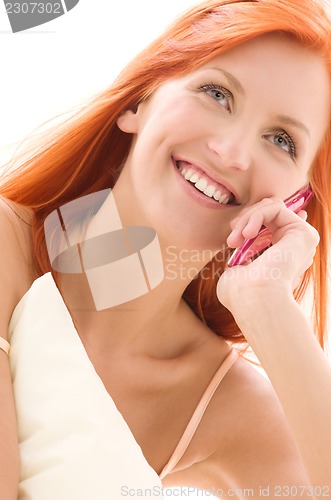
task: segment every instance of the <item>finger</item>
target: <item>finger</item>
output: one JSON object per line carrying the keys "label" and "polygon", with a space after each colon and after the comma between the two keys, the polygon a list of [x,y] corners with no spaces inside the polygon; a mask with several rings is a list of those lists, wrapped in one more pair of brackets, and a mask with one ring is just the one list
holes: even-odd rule
{"label": "finger", "polygon": [[[265,215],[266,214],[265,209],[262,209],[261,203],[256,206],[252,207],[244,213],[234,219],[231,222],[232,231],[231,232],[227,239],[227,245],[233,248],[240,246],[247,239],[251,239],[256,237],[261,229],[264,223]],[[268,198],[267,200],[263,200],[263,204],[267,206],[274,202]]]}
{"label": "finger", "polygon": [[243,236],[241,231],[234,228],[231,232],[227,239],[227,245],[231,248],[235,248],[240,246],[244,243],[245,239]]}
{"label": "finger", "polygon": [[243,208],[235,218],[231,220],[230,225],[230,226],[233,230],[237,225],[241,223],[241,221],[249,218],[251,214],[257,211],[259,212],[264,205],[269,204],[274,202],[271,198],[266,198],[258,202]]}
{"label": "finger", "polygon": [[257,235],[261,228],[263,224],[264,217],[262,212],[260,210],[259,212],[255,212],[251,215],[242,231],[243,236],[248,239],[249,238],[253,238]]}
{"label": "finger", "polygon": [[[256,233],[261,227],[263,225],[273,232],[279,228],[290,224],[297,223],[303,217],[300,217],[295,213],[287,208],[283,201],[279,200],[266,199],[250,208],[241,214],[235,224],[233,229],[242,232],[247,239],[255,236],[254,232]],[[249,226],[245,232],[243,232],[246,226]],[[261,226],[257,229],[257,225]]]}
{"label": "finger", "polygon": [[305,221],[306,221],[308,217],[308,213],[304,210],[300,210],[297,214],[299,217]]}

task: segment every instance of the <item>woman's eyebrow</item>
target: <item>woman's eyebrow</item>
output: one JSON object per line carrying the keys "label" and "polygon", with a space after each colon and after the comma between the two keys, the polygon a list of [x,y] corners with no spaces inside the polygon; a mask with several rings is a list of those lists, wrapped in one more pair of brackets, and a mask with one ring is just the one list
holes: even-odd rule
{"label": "woman's eyebrow", "polygon": [[238,93],[242,95],[245,95],[245,91],[240,82],[231,74],[224,70],[220,68],[214,67],[210,68],[207,69],[210,69],[215,70],[221,72],[228,80],[233,86]]}
{"label": "woman's eyebrow", "polygon": [[278,115],[274,118],[280,122],[281,122],[284,124],[291,125],[296,127],[304,131],[308,136],[310,139],[310,134],[309,130],[306,125],[305,125],[301,122],[293,118],[286,115]]}

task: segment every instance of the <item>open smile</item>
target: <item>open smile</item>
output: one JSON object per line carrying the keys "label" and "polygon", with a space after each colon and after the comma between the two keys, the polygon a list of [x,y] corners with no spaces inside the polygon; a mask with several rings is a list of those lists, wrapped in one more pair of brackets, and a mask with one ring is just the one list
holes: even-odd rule
{"label": "open smile", "polygon": [[213,208],[231,207],[239,205],[233,191],[230,191],[227,187],[211,178],[211,177],[200,168],[185,160],[177,159],[173,158],[173,163],[182,180],[181,184],[188,194],[189,194],[206,206]]}

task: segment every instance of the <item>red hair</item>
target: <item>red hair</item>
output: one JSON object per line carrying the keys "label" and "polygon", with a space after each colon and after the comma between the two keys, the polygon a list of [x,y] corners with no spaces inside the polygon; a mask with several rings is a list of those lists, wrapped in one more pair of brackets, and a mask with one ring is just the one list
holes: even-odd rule
{"label": "red hair", "polygon": [[[43,225],[46,216],[60,206],[78,197],[104,189],[113,187],[129,151],[132,137],[120,131],[116,124],[117,117],[126,109],[132,109],[160,86],[167,79],[181,76],[206,63],[211,59],[248,40],[272,32],[283,32],[297,40],[305,47],[320,54],[324,59],[331,77],[331,24],[326,11],[319,0],[210,0],[194,7],[186,12],[153,43],[133,60],[110,87],[96,96],[80,111],[52,132],[41,146],[14,171],[3,175],[0,193],[9,199],[33,209],[35,215],[32,230],[37,271],[41,275],[51,270],[46,247]],[[306,272],[296,292],[298,301],[304,294],[310,282],[314,285],[315,332],[322,347],[326,332],[327,306],[327,264],[329,251],[331,183],[331,132],[330,127],[311,168],[310,182],[315,195],[308,208],[309,221],[319,232],[321,239],[312,267]],[[182,296],[199,317],[217,334],[234,343],[245,341],[230,312],[221,305],[216,296],[215,265],[222,274],[223,266],[217,256],[202,270],[205,278],[210,271],[210,279],[196,278],[189,285]]]}

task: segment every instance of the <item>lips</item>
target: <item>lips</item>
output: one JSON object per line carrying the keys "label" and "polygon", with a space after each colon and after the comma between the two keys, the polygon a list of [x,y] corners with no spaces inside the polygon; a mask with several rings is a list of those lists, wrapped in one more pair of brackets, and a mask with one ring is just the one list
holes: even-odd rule
{"label": "lips", "polygon": [[216,173],[211,171],[204,167],[200,163],[199,165],[186,159],[182,158],[175,156],[177,157],[173,157],[173,160],[178,169],[180,167],[184,167],[187,169],[192,168],[198,175],[202,176],[208,180],[210,184],[214,185],[218,189],[220,189],[222,193],[228,193],[230,198],[229,204],[234,205],[240,204],[239,198],[233,187],[226,181],[220,178]]}

